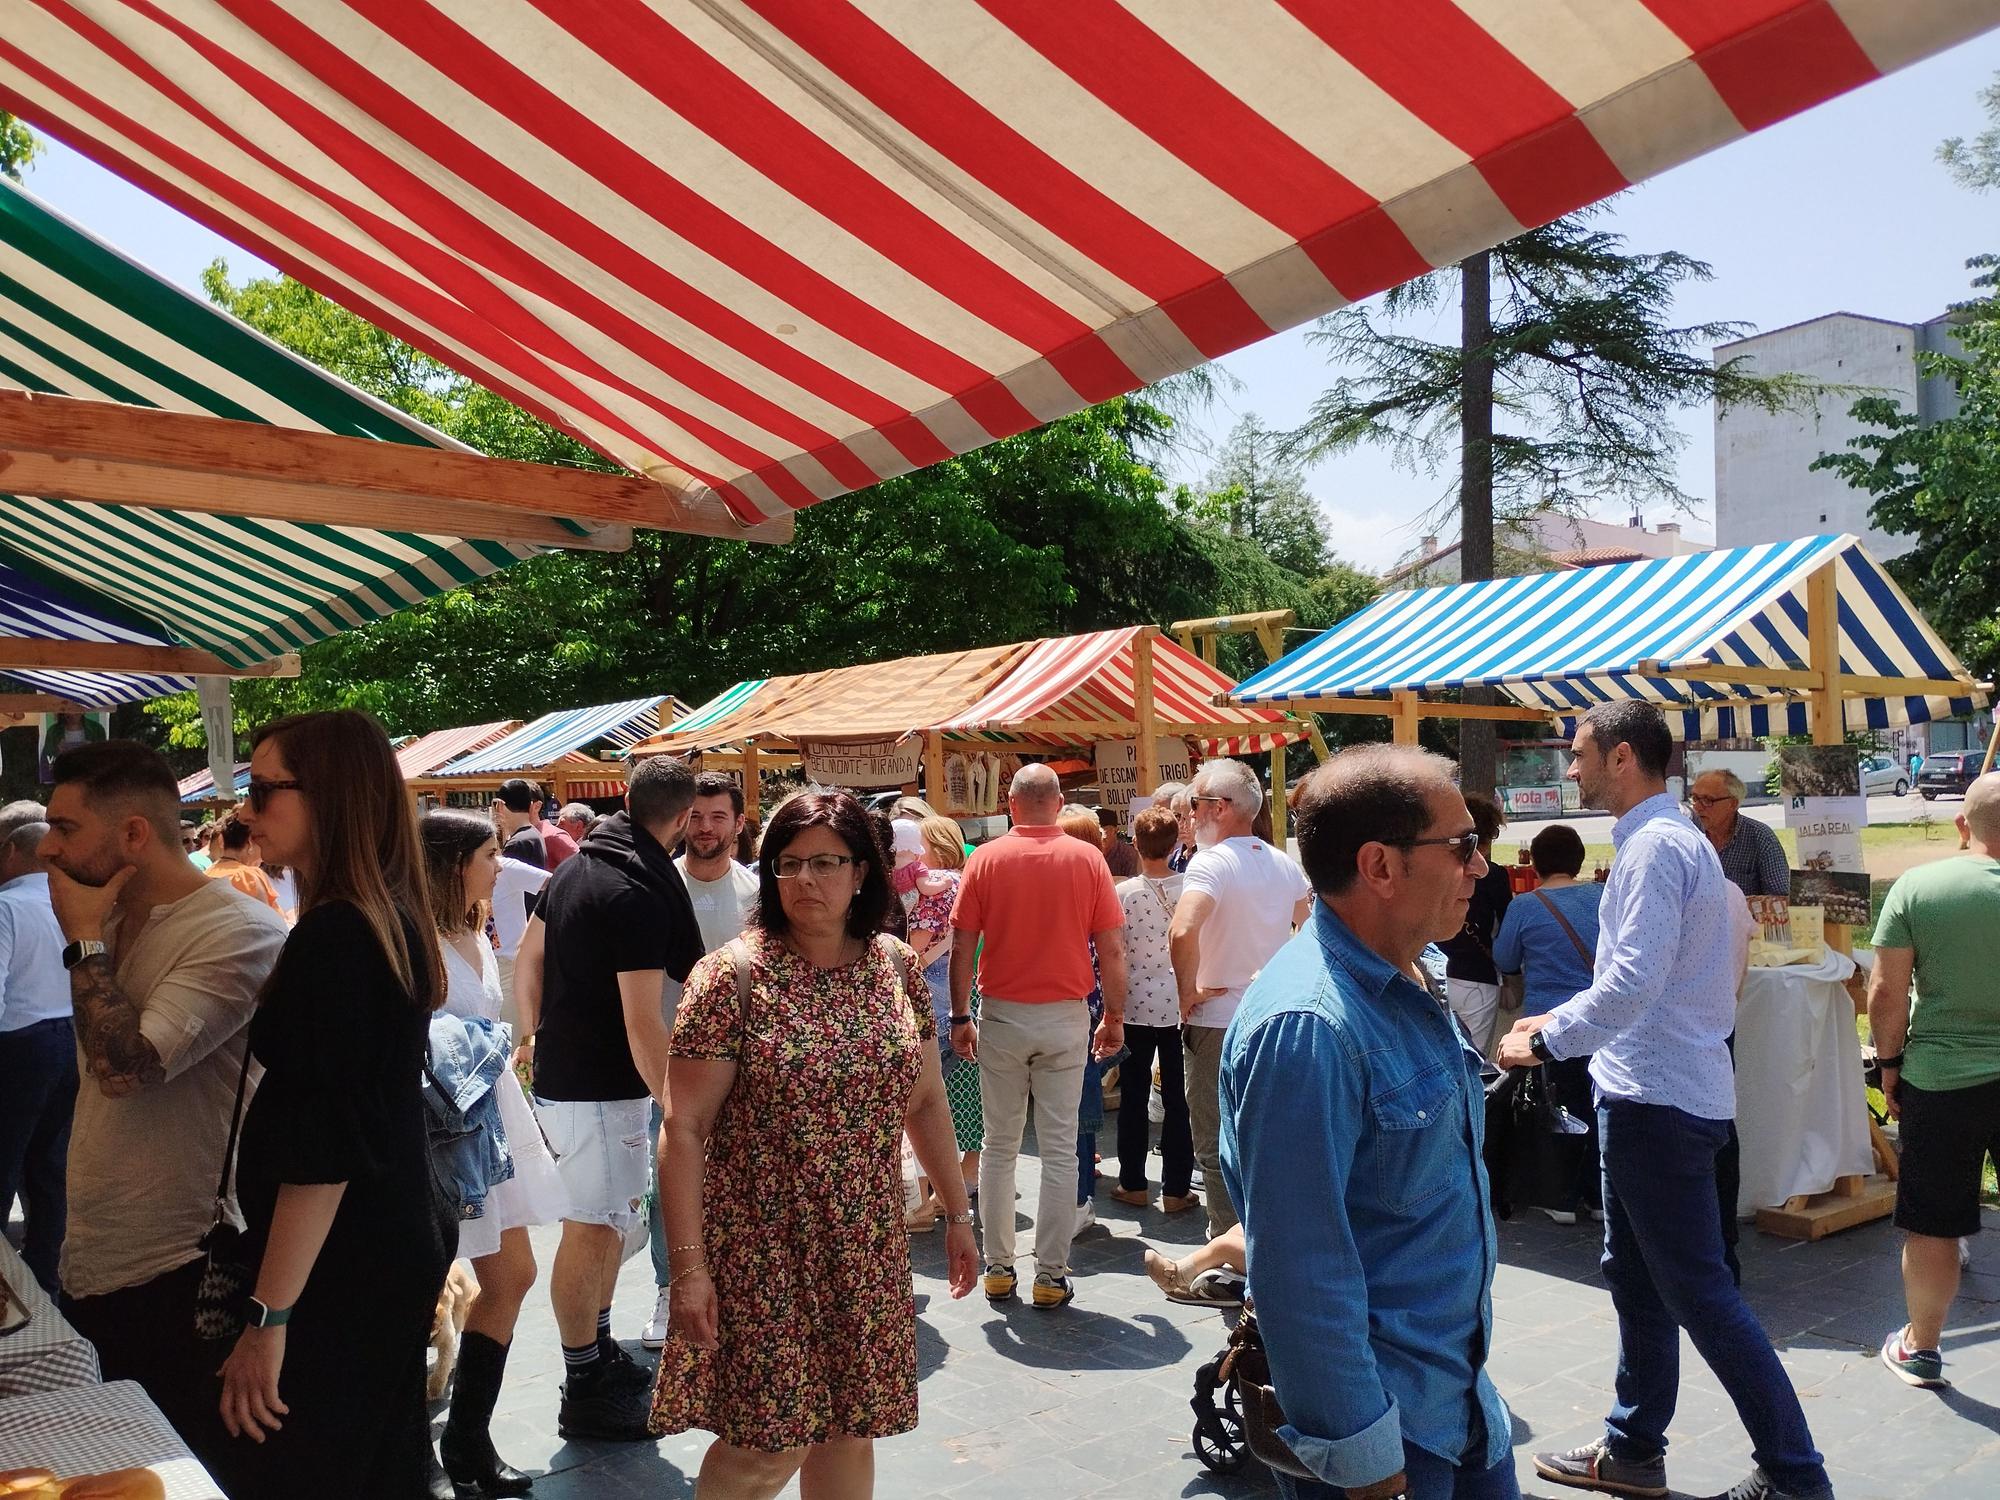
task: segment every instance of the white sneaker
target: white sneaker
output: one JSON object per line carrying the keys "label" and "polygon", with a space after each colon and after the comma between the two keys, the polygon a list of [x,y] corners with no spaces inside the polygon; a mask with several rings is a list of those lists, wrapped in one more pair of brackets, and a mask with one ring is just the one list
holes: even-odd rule
{"label": "white sneaker", "polygon": [[1096,1227],[1098,1222],[1095,1215],[1093,1204],[1087,1203],[1080,1206],[1077,1212],[1072,1234],[1073,1239]]}
{"label": "white sneaker", "polygon": [[1577,1223],[1577,1215],[1574,1211],[1558,1209],[1539,1205],[1535,1205],[1537,1211],[1543,1214],[1553,1222],[1560,1225],[1573,1225]]}
{"label": "white sneaker", "polygon": [[658,1350],[663,1348],[669,1336],[669,1308],[670,1294],[667,1288],[658,1289],[655,1307],[652,1316],[644,1326],[641,1337],[642,1347],[649,1350]]}

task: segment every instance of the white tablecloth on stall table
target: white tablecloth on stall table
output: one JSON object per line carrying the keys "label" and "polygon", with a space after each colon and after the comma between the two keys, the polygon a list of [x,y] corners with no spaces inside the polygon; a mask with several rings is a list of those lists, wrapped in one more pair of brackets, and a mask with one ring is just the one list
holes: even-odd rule
{"label": "white tablecloth on stall table", "polygon": [[67,1478],[131,1468],[150,1468],[161,1476],[168,1500],[223,1500],[222,1492],[136,1382],[123,1381],[51,1391],[0,1401],[0,1471],[39,1466]]}
{"label": "white tablecloth on stall table", "polygon": [[16,1301],[27,1309],[27,1324],[0,1337],[0,1399],[98,1382],[101,1373],[95,1347],[67,1323],[10,1244],[0,1236],[0,1277]]}
{"label": "white tablecloth on stall table", "polygon": [[1749,969],[1739,1001],[1736,1044],[1737,1120],[1741,1146],[1739,1213],[1747,1218],[1760,1208],[1780,1206],[1791,1196],[1827,1192],[1842,1175],[1866,1175],[1874,1170],[1853,1001],[1842,983],[1856,968],[1847,956],[1829,951],[1820,965]]}

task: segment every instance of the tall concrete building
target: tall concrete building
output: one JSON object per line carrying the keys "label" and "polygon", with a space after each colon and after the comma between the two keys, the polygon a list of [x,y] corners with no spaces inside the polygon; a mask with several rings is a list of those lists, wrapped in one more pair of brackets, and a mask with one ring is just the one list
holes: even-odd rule
{"label": "tall concrete building", "polygon": [[1837,474],[1810,468],[1821,454],[1846,450],[1848,440],[1867,430],[1847,412],[1860,394],[1884,394],[1929,422],[1957,411],[1957,397],[1949,382],[1918,374],[1917,355],[1927,351],[1956,352],[1948,314],[1916,325],[1845,312],[1838,312],[1716,347],[1717,363],[1741,356],[1755,374],[1798,373],[1835,385],[1865,389],[1824,399],[1818,412],[1767,412],[1741,407],[1715,416],[1716,546],[1725,548],[1819,534],[1850,532],[1862,537],[1875,557],[1887,558],[1909,550],[1914,539],[1880,532],[1868,520],[1873,497],[1848,485]]}

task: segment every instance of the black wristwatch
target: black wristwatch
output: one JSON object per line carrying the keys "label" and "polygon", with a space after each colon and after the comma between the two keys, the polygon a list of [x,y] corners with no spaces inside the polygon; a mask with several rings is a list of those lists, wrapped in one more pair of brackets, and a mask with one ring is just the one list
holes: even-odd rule
{"label": "black wristwatch", "polygon": [[1551,1052],[1542,1032],[1537,1031],[1531,1035],[1529,1046],[1532,1053],[1537,1059],[1544,1063],[1551,1063],[1556,1060]]}
{"label": "black wristwatch", "polygon": [[1900,1069],[1903,1064],[1905,1055],[1902,1051],[1890,1056],[1878,1056],[1876,1060],[1879,1068],[1884,1069]]}
{"label": "black wristwatch", "polygon": [[950,1026],[955,1027],[972,1022],[974,1018],[969,1014],[963,1015],[950,1015],[949,1020]]}

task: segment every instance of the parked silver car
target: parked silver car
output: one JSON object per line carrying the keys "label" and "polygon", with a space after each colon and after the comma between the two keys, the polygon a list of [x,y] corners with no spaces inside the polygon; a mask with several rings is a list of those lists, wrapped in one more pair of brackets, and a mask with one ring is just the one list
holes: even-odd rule
{"label": "parked silver car", "polygon": [[1899,797],[1908,794],[1912,780],[1906,768],[1887,756],[1873,756],[1862,759],[1860,768],[1864,795],[1891,794]]}

